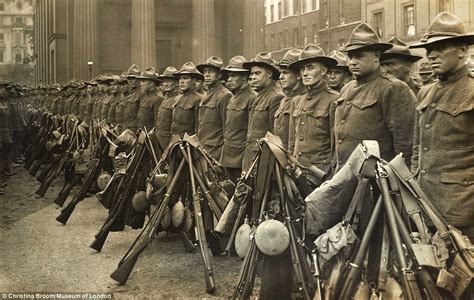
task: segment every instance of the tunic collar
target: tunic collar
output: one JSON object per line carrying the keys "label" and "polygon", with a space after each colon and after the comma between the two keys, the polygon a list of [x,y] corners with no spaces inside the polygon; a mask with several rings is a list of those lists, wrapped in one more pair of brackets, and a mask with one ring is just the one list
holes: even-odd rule
{"label": "tunic collar", "polygon": [[285,92],[285,94],[287,98],[291,98],[297,95],[301,95],[305,93],[306,91],[306,90],[305,86],[300,83],[296,89],[293,89]]}
{"label": "tunic collar", "polygon": [[318,94],[324,90],[327,90],[327,85],[326,83],[322,78],[318,83],[314,85],[309,87],[308,90],[308,96],[310,96],[310,97]]}
{"label": "tunic collar", "polygon": [[378,67],[377,69],[370,73],[360,78],[356,78],[357,85],[358,84],[364,84],[377,78],[381,75],[382,72],[381,67]]}
{"label": "tunic collar", "polygon": [[468,76],[469,72],[469,70],[467,66],[464,66],[452,74],[446,75],[440,75],[438,76],[439,82],[442,85],[448,84],[456,81],[466,76]]}

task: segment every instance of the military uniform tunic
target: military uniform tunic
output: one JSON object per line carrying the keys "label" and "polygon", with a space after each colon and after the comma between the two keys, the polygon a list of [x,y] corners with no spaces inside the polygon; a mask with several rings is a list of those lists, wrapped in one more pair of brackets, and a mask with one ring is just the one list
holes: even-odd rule
{"label": "military uniform tunic", "polygon": [[144,95],[141,91],[140,89],[137,89],[131,93],[127,98],[125,108],[125,119],[126,123],[124,127],[124,129],[129,129],[133,131],[134,132],[138,129],[137,124],[137,116],[141,99],[145,96]]}
{"label": "military uniform tunic", "polygon": [[279,106],[275,114],[274,129],[274,134],[280,137],[281,140],[285,149],[288,149],[289,132],[290,130],[289,126],[290,118],[290,111],[293,100],[297,97],[302,95],[306,93],[306,88],[301,84],[296,90],[292,90],[287,92],[285,96],[281,101]]}
{"label": "military uniform tunic", "polygon": [[104,99],[104,100],[102,104],[101,113],[100,115],[102,120],[106,120],[107,122],[111,122],[107,119],[111,103],[111,102],[113,98],[113,94],[107,94],[107,95]]}
{"label": "military uniform tunic", "polygon": [[469,233],[471,240],[474,239],[473,233],[474,221],[474,78],[466,66],[446,79],[441,78],[430,85],[422,87],[418,95],[419,100],[417,124],[415,128],[412,162],[412,171],[417,177],[420,186],[447,222],[452,225],[462,227],[472,227]]}
{"label": "military uniform tunic", "polygon": [[164,96],[166,97],[158,108],[157,113],[155,120],[155,133],[158,140],[160,146],[162,150],[166,149],[169,143],[171,135],[171,126],[172,122],[173,110],[177,100],[179,99],[179,94],[178,90]]}
{"label": "military uniform tunic", "polygon": [[126,101],[129,95],[127,94],[122,94],[121,97],[116,106],[115,115],[115,122],[118,124],[124,125],[125,121],[125,113]]}
{"label": "military uniform tunic", "polygon": [[116,111],[118,104],[121,100],[121,94],[119,93],[114,93],[116,94],[112,94],[112,98],[109,105],[106,118],[109,123],[117,124],[116,123]]}
{"label": "military uniform tunic", "polygon": [[289,149],[300,163],[307,167],[314,165],[320,169],[327,173],[331,170],[331,157],[332,141],[331,143],[333,129],[331,125],[332,121],[331,110],[332,106],[339,96],[337,92],[329,88],[324,80],[322,80],[310,88],[306,94],[299,97],[293,101],[291,109]]}
{"label": "military uniform tunic", "polygon": [[226,122],[224,128],[224,140],[221,157],[221,163],[224,167],[242,169],[242,163],[245,147],[249,118],[250,108],[256,97],[256,93],[248,85],[235,93],[230,100],[227,107],[226,118]]}
{"label": "military uniform tunic", "polygon": [[274,120],[275,113],[279,106],[280,102],[284,95],[273,81],[269,86],[257,92],[256,98],[251,107],[249,117],[249,121],[246,142],[246,146],[244,154],[242,169],[245,171],[250,167],[253,159],[258,151],[257,141],[265,136],[267,132],[273,132]]}
{"label": "military uniform tunic", "polygon": [[7,99],[0,96],[0,150],[1,148],[1,144],[8,144],[12,143],[11,120],[11,116],[9,104]]}
{"label": "military uniform tunic", "polygon": [[183,138],[185,132],[191,135],[196,133],[197,114],[200,101],[201,101],[201,96],[194,90],[192,90],[178,96],[176,102],[173,112],[171,130],[171,135],[176,134]]}
{"label": "military uniform tunic", "polygon": [[349,82],[341,91],[340,99],[336,100],[334,133],[335,137],[335,153],[337,161],[337,169],[341,168],[358,144],[365,140],[376,140],[379,145],[381,158],[389,160],[399,153],[403,153],[406,161],[409,166],[412,150],[416,98],[405,83],[389,75],[381,75],[380,68],[363,78]]}
{"label": "military uniform tunic", "polygon": [[220,159],[222,147],[224,141],[223,132],[226,116],[226,109],[232,94],[229,90],[225,88],[222,84],[218,83],[216,86],[209,89],[207,94],[203,96],[199,108],[199,116],[197,134],[200,141],[203,146],[211,156],[218,160]]}
{"label": "military uniform tunic", "polygon": [[157,94],[155,90],[150,92],[146,93],[143,97],[140,102],[139,107],[137,114],[137,127],[140,128],[145,127],[149,132],[154,126],[155,122],[155,118],[157,114],[158,108],[161,104],[163,102],[163,98]]}

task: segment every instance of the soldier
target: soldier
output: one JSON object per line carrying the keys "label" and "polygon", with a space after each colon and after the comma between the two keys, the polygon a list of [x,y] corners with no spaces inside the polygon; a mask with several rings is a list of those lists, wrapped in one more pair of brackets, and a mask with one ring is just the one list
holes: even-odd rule
{"label": "soldier", "polygon": [[343,53],[337,50],[334,50],[328,54],[328,58],[329,57],[337,61],[337,65],[328,69],[328,71],[325,75],[325,79],[329,87],[335,91],[340,92],[342,88],[351,78],[351,74],[347,65],[347,56]]}
{"label": "soldier", "polygon": [[136,77],[141,80],[140,82],[140,88],[143,95],[140,101],[139,108],[137,114],[137,127],[141,128],[145,127],[149,132],[154,126],[156,119],[158,108],[164,100],[161,96],[157,95],[156,89],[159,82],[159,79],[153,67],[144,70],[141,75]]}
{"label": "soldier", "polygon": [[125,72],[120,75],[119,83],[120,82],[121,89],[119,95],[120,100],[118,102],[116,106],[115,115],[115,122],[117,125],[118,132],[121,133],[123,130],[124,125],[125,121],[125,113],[126,101],[128,97],[131,90],[130,85],[129,87],[129,82],[127,79],[127,72]]}
{"label": "soldier", "polygon": [[413,44],[410,48],[425,48],[427,57],[430,62],[433,73],[439,79],[428,86],[423,86],[418,95],[419,103],[417,107],[418,115],[415,131],[412,162],[412,170],[425,193],[448,223],[457,227],[474,242],[474,138],[474,76],[470,73],[466,62],[469,58],[468,47],[474,43],[474,34],[466,34],[463,23],[455,16],[449,13],[443,12],[436,16],[419,43]]}
{"label": "soldier", "polygon": [[162,81],[162,85],[164,100],[158,108],[157,114],[155,120],[155,134],[158,140],[160,147],[162,153],[168,145],[170,140],[171,134],[171,129],[173,110],[175,103],[178,98],[179,92],[178,87],[178,79],[173,75],[178,72],[176,68],[172,66],[168,66],[165,70],[162,75],[158,77]]}
{"label": "soldier", "polygon": [[113,75],[105,75],[102,79],[103,82],[107,84],[106,90],[105,91],[105,95],[103,99],[102,104],[100,115],[100,119],[105,121],[109,124],[109,120],[107,119],[112,102],[115,94],[118,90],[118,88]]}
{"label": "soldier", "polygon": [[422,58],[421,56],[413,55],[410,51],[408,45],[395,36],[387,42],[394,46],[381,54],[381,62],[382,70],[387,74],[389,74],[406,83],[414,93],[415,95],[419,92],[420,87],[412,78],[410,73],[411,71],[412,64]]}
{"label": "soldier", "polygon": [[285,95],[285,96],[281,101],[279,106],[275,114],[274,127],[274,134],[279,136],[285,149],[288,149],[290,113],[290,109],[291,105],[297,97],[306,93],[306,89],[302,83],[300,74],[298,70],[290,69],[289,65],[297,61],[302,51],[299,49],[290,49],[285,54],[277,66],[280,70],[279,81]]}
{"label": "soldier", "polygon": [[191,135],[196,134],[196,125],[198,118],[197,114],[200,101],[201,101],[201,95],[196,90],[196,81],[204,79],[203,75],[198,71],[192,62],[186,62],[182,67],[180,71],[174,75],[178,78],[179,88],[182,94],[178,96],[175,105],[172,118],[171,134],[177,134],[182,138],[185,132]]}
{"label": "soldier", "polygon": [[110,92],[112,96],[109,106],[106,118],[108,123],[113,124],[117,123],[116,122],[116,110],[118,103],[122,100],[122,96],[121,92],[122,88],[121,84],[127,80],[118,75],[114,75],[112,76],[113,80],[113,84],[111,81],[111,88]]}
{"label": "soldier", "polygon": [[273,132],[274,120],[275,113],[279,106],[280,102],[284,95],[275,83],[279,76],[279,71],[275,66],[275,62],[271,54],[267,52],[261,52],[252,60],[242,65],[251,72],[249,78],[251,86],[256,90],[257,96],[251,107],[245,148],[242,169],[247,172],[251,164],[258,150],[257,140],[265,136],[267,132]]}
{"label": "soldier", "polygon": [[350,71],[355,78],[342,88],[340,98],[336,101],[334,130],[335,142],[335,156],[337,165],[336,169],[340,169],[358,144],[365,140],[375,140],[379,143],[381,158],[389,160],[399,153],[403,153],[408,165],[410,161],[413,136],[413,131],[415,112],[415,97],[407,85],[390,75],[383,75],[380,65],[380,53],[391,48],[391,44],[381,43],[379,37],[371,27],[365,23],[361,23],[354,29],[344,50],[348,55]]}
{"label": "soldier", "polygon": [[430,63],[426,61],[420,63],[418,74],[419,75],[423,86],[428,85],[434,82],[435,80],[433,73],[430,66]]}
{"label": "soldier", "polygon": [[199,107],[199,114],[197,135],[204,148],[213,157],[218,160],[220,159],[223,142],[223,132],[226,116],[226,109],[232,94],[229,90],[222,85],[220,81],[221,76],[220,71],[223,65],[222,58],[215,56],[210,56],[205,63],[196,66],[199,72],[203,74],[207,93],[203,95]]}
{"label": "soldier", "polygon": [[236,182],[242,171],[242,163],[245,146],[247,131],[249,120],[248,120],[250,108],[256,97],[256,93],[251,89],[248,82],[249,76],[249,70],[242,67],[246,60],[243,56],[236,56],[231,59],[226,67],[221,70],[222,75],[227,78],[227,87],[233,94],[227,107],[226,114],[226,121],[223,134],[224,140],[220,162],[224,167],[228,177],[231,181]]}
{"label": "soldier", "polygon": [[337,92],[329,88],[324,78],[329,68],[334,69],[338,62],[334,59],[328,57],[320,47],[313,44],[310,44],[304,48],[298,60],[289,67],[295,70],[299,70],[304,85],[307,89],[307,94],[299,97],[294,101],[291,108],[290,133],[290,138],[289,149],[300,163],[307,167],[314,165],[328,174],[331,170],[331,155],[332,117],[330,113],[334,102],[336,101],[339,95]]}
{"label": "soldier", "polygon": [[3,195],[5,192],[6,182],[8,178],[9,167],[6,165],[9,164],[9,153],[12,147],[13,140],[11,134],[11,118],[10,109],[8,101],[8,94],[6,88],[6,86],[10,83],[6,82],[0,82],[0,195]]}
{"label": "soldier", "polygon": [[89,123],[92,119],[93,108],[97,90],[97,81],[93,80],[90,81],[86,82],[85,81],[86,87],[86,98],[87,100],[84,109],[85,110],[84,115],[84,122]]}
{"label": "soldier", "polygon": [[126,100],[125,108],[124,113],[124,129],[131,129],[134,133],[137,129],[137,115],[139,107],[140,99],[143,95],[139,87],[140,85],[140,80],[136,77],[141,75],[140,69],[137,65],[133,64],[127,72],[127,79],[129,83],[129,94]]}

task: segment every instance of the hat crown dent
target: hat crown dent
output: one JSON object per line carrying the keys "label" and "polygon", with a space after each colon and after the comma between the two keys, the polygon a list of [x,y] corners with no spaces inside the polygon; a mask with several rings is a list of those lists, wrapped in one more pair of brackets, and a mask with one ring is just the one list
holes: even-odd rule
{"label": "hat crown dent", "polygon": [[441,12],[434,18],[429,27],[426,34],[431,34],[431,35],[440,33],[444,35],[462,35],[466,33],[464,25],[458,17],[453,14],[446,12]]}
{"label": "hat crown dent", "polygon": [[336,60],[337,62],[337,67],[347,67],[347,57],[343,52],[336,50],[332,50],[327,56]]}
{"label": "hat crown dent", "polygon": [[148,67],[150,68],[146,68],[141,74],[140,78],[147,79],[157,79],[157,74],[154,67]]}
{"label": "hat crown dent", "polygon": [[362,23],[355,27],[350,36],[348,44],[363,44],[380,43],[380,38],[374,29],[364,22],[362,22]]}
{"label": "hat crown dent", "polygon": [[138,65],[134,64],[132,64],[127,71],[127,74],[130,75],[140,75],[141,73],[140,67]]}
{"label": "hat crown dent", "polygon": [[231,69],[231,68],[235,69],[245,69],[243,66],[243,64],[247,62],[247,60],[244,56],[240,55],[238,55],[233,57],[232,57],[229,61],[228,65],[224,68]]}
{"label": "hat crown dent", "polygon": [[160,76],[165,77],[171,77],[179,71],[173,66],[168,66],[164,71],[162,75]]}
{"label": "hat crown dent", "polygon": [[298,60],[300,60],[315,57],[326,56],[325,53],[325,51],[320,47],[314,44],[308,44],[308,45],[304,47],[300,55]]}
{"label": "hat crown dent", "polygon": [[279,61],[279,65],[289,65],[297,61],[300,57],[303,51],[303,50],[297,48],[293,48],[293,49],[288,50],[284,55],[280,62]]}

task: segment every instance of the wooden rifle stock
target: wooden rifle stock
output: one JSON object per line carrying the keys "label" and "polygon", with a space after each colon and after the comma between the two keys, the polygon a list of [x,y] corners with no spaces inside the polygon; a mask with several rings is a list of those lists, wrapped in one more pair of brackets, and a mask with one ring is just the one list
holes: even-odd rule
{"label": "wooden rifle stock", "polygon": [[70,192],[75,185],[79,182],[79,177],[75,175],[71,182],[67,182],[54,201],[54,203],[60,206],[62,206],[66,200],[70,193]]}

